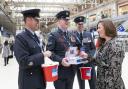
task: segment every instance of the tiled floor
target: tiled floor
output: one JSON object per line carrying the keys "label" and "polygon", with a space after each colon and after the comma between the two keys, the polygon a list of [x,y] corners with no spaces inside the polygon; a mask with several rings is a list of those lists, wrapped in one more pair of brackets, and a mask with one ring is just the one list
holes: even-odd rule
{"label": "tiled floor", "polygon": [[[7,64],[6,68],[3,63],[4,62],[2,57],[1,59],[1,55],[0,54],[0,89],[18,89],[17,78],[18,78],[17,74],[18,76],[18,65],[15,59],[10,59],[9,64],[8,66]],[[122,76],[125,83],[126,89],[128,89],[128,53],[124,54],[126,55],[124,60],[123,63]],[[78,86],[77,79],[75,78],[73,89],[79,89]],[[52,83],[48,83],[47,85],[47,89],[54,89],[54,87]],[[86,82],[86,88],[84,89],[89,89],[88,83],[86,80],[85,84]]]}

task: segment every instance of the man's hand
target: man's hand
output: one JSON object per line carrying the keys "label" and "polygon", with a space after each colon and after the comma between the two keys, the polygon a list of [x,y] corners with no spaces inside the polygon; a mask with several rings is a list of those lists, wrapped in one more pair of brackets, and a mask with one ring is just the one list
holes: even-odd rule
{"label": "man's hand", "polygon": [[47,51],[43,52],[43,55],[46,57],[50,57],[52,54],[52,52],[50,51]]}
{"label": "man's hand", "polygon": [[66,67],[69,67],[70,65],[67,60],[67,58],[63,58],[61,64]]}
{"label": "man's hand", "polygon": [[88,54],[83,51],[81,51],[80,54],[81,57],[84,58],[88,58]]}

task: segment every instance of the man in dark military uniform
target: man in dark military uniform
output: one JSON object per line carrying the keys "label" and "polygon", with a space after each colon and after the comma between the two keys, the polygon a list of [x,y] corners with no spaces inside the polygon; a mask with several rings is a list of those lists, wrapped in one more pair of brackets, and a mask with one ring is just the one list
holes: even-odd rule
{"label": "man in dark military uniform", "polygon": [[67,29],[69,24],[68,20],[69,21],[70,12],[66,10],[64,11],[59,12],[56,16],[57,20],[57,26],[58,26],[57,30],[54,30],[56,31],[50,33],[48,40],[47,49],[53,52],[53,54],[51,58],[53,61],[57,61],[59,62],[58,73],[58,81],[57,79],[54,83],[55,89],[72,89],[75,72],[74,69],[72,65],[68,64],[67,60],[65,56],[66,51],[68,50],[71,45],[70,37],[68,36],[69,32],[68,34]]}
{"label": "man in dark military uniform", "polygon": [[[84,32],[84,23],[85,17],[83,16],[79,16],[75,18],[74,21],[76,23],[77,27],[77,31],[75,33],[77,38],[79,42],[76,43],[79,45],[77,45],[79,48],[81,52],[81,54],[84,52],[92,56],[93,56],[95,52],[95,48],[96,49],[94,44],[94,40],[90,32],[85,30]],[[77,76],[79,85],[79,89],[85,89],[85,80],[82,80],[81,77],[80,70],[79,68],[84,66],[88,67],[92,67],[91,76],[91,80],[89,80],[90,89],[95,89],[95,85],[96,77],[95,68],[93,64],[93,63],[90,62],[86,64],[79,64],[77,67]]]}
{"label": "man in dark military uniform", "polygon": [[38,20],[40,9],[31,9],[29,10],[23,11],[22,13],[24,17],[25,26],[24,31],[16,35],[14,46],[14,55],[15,55],[19,65],[19,76],[18,81],[19,89],[46,89],[45,81],[43,76],[43,72],[41,70],[41,64],[45,63],[44,62],[44,56],[50,57],[51,56],[51,52],[49,51],[43,52],[42,49],[43,49],[41,45],[40,46],[40,42],[34,31],[36,31],[38,28],[39,20]]}

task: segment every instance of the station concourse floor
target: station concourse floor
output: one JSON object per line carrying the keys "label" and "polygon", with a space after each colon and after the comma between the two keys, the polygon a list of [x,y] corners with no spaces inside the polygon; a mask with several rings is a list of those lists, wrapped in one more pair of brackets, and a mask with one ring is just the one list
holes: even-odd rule
{"label": "station concourse floor", "polygon": [[[15,58],[9,60],[9,64],[6,66],[4,66],[4,61],[2,57],[1,56],[0,54],[0,89],[18,89],[18,81],[17,83],[18,79],[18,65]],[[128,52],[124,54],[126,55],[125,56],[122,67],[122,77],[125,84],[126,89],[128,89]],[[45,89],[55,89],[52,82],[48,82],[47,84],[47,88]],[[76,77],[75,76],[75,80],[73,85],[73,89],[79,89]],[[85,87],[86,85],[85,89],[89,89],[88,81],[85,81]]]}

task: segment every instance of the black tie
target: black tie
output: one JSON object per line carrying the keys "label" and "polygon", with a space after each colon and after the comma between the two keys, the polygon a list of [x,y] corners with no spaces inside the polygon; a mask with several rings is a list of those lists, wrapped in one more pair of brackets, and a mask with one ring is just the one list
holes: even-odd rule
{"label": "black tie", "polygon": [[68,40],[68,37],[67,32],[64,32],[64,37],[65,35],[66,40]]}
{"label": "black tie", "polygon": [[82,32],[80,32],[80,37],[81,43],[83,39]]}
{"label": "black tie", "polygon": [[64,33],[65,37],[67,34],[65,31]]}
{"label": "black tie", "polygon": [[35,33],[34,35],[33,35],[35,40],[39,43],[40,43],[39,39]]}

